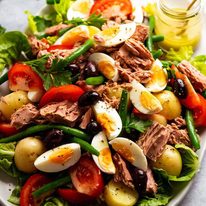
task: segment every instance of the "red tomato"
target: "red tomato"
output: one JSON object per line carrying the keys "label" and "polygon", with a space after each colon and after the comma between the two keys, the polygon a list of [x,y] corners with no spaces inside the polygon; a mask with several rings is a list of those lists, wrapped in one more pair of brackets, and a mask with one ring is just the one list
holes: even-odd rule
{"label": "red tomato", "polygon": [[141,112],[134,107],[132,111],[133,114],[137,116],[140,114],[143,114]]}
{"label": "red tomato", "polygon": [[26,182],[22,188],[20,195],[20,206],[36,206],[40,205],[41,201],[42,201],[42,197],[41,197],[34,199],[32,196],[32,192],[39,188],[45,184],[46,184],[50,182],[50,179],[44,175],[42,174],[35,174],[31,176],[30,177]]}
{"label": "red tomato", "polygon": [[178,71],[176,67],[173,65],[172,64],[172,68],[175,72],[175,76],[183,81],[187,89],[187,97],[184,99],[179,99],[182,105],[183,104],[186,108],[193,109],[199,107],[201,104],[198,94],[193,87],[191,83],[187,77],[187,76]]}
{"label": "red tomato", "polygon": [[51,51],[59,49],[57,50],[69,50],[73,48],[73,46],[63,45],[52,45],[46,50],[50,52],[51,52]]}
{"label": "red tomato", "polygon": [[83,204],[87,203],[92,202],[93,198],[92,197],[82,193],[80,193],[77,191],[73,189],[58,189],[58,194],[64,199],[69,202],[73,204]]}
{"label": "red tomato", "polygon": [[113,6],[119,6],[120,8],[121,14],[126,16],[132,13],[132,5],[130,0],[96,0],[90,11],[90,14],[96,13],[97,14],[102,14],[104,11]]}
{"label": "red tomato", "polygon": [[17,129],[9,124],[5,123],[0,123],[0,134],[3,134],[5,136],[9,136],[14,134],[17,133]]}
{"label": "red tomato", "polygon": [[202,96],[199,94],[198,94],[201,104],[201,106],[197,108],[196,107],[193,111],[194,121],[196,126],[206,126],[206,99]]}
{"label": "red tomato", "polygon": [[86,156],[82,156],[78,162],[70,169],[70,173],[72,182],[77,191],[81,193],[86,194],[92,197],[97,197],[102,193],[104,185],[102,176],[101,172],[94,162],[91,158],[85,155]]}
{"label": "red tomato", "polygon": [[69,84],[71,85],[65,85],[57,87],[54,87],[48,90],[43,96],[40,101],[39,106],[41,107],[51,102],[59,102],[64,100],[68,100],[74,102],[78,100],[79,98],[84,92],[81,88],[75,85]]}
{"label": "red tomato", "polygon": [[41,89],[43,89],[43,84],[42,80],[37,73],[33,71],[31,67],[25,64],[19,63],[15,63],[9,71],[8,74],[9,86],[10,90],[15,91],[20,90],[27,91],[31,91]]}

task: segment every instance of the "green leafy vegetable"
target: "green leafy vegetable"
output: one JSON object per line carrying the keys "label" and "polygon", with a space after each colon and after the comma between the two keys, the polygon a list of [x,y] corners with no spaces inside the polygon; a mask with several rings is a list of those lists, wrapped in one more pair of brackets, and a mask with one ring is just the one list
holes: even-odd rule
{"label": "green leafy vegetable", "polygon": [[15,148],[16,143],[14,142],[10,143],[4,143],[0,144],[0,169],[2,170],[10,176],[14,177],[18,177],[19,175],[19,171],[17,170],[13,161],[14,156]]}
{"label": "green leafy vegetable", "polygon": [[131,133],[131,130],[134,129],[142,133],[145,132],[148,127],[151,126],[152,122],[149,120],[142,120],[132,114],[130,117],[128,114],[126,122],[125,129],[127,133]]}
{"label": "green leafy vegetable", "polygon": [[102,16],[101,18],[101,14],[95,15],[97,14],[91,14],[87,20],[85,20],[81,18],[74,18],[71,20],[67,21],[68,24],[73,24],[75,26],[81,25],[84,24],[82,25],[94,26],[99,28],[103,27],[102,26],[106,21]]}
{"label": "green leafy vegetable", "polygon": [[149,16],[155,15],[156,5],[156,3],[149,3],[144,7],[143,8],[144,10],[147,14]]}
{"label": "green leafy vegetable", "polygon": [[176,52],[173,48],[169,48],[171,49],[167,52],[166,57],[166,59],[169,60],[176,62],[181,62],[183,60],[188,60],[188,62],[191,58],[193,54],[193,50],[192,46],[182,46],[184,47],[179,47],[181,48],[177,51]]}
{"label": "green leafy vegetable", "polygon": [[155,196],[154,197],[150,197],[146,196],[138,202],[137,206],[158,206],[167,205],[169,201],[171,198],[171,196],[164,194],[155,194]]}
{"label": "green leafy vegetable", "polygon": [[6,29],[2,26],[0,24],[0,35],[4,33],[5,33]]}
{"label": "green leafy vegetable", "polygon": [[203,74],[206,75],[206,55],[200,55],[195,57],[191,60],[191,64]]}
{"label": "green leafy vegetable", "polygon": [[183,164],[182,172],[181,173],[179,177],[175,176],[169,175],[162,169],[156,169],[155,167],[155,173],[160,173],[161,175],[166,177],[167,176],[169,181],[182,182],[186,181],[190,181],[192,178],[196,173],[199,167],[199,162],[197,154],[190,148],[186,146],[183,144],[178,144],[174,146],[180,153],[182,158]]}
{"label": "green leafy vegetable", "polygon": [[28,42],[27,38],[23,33],[16,31],[10,31],[12,32],[7,32],[0,35],[0,73],[6,66],[10,66],[13,62],[14,61],[18,59],[19,61],[21,54],[21,52],[24,52],[26,54],[30,54],[31,48]]}
{"label": "green leafy vegetable", "polygon": [[9,202],[13,204],[18,205],[20,204],[20,195],[21,187],[18,185],[17,185],[12,192],[12,193],[9,198],[8,201]]}
{"label": "green leafy vegetable", "polygon": [[57,14],[56,17],[56,21],[57,23],[64,22],[66,19],[67,21],[67,12],[72,2],[71,0],[60,0],[58,4],[56,0],[54,3],[54,8]]}
{"label": "green leafy vegetable", "polygon": [[44,202],[43,204],[42,202],[42,206],[69,206],[68,202],[65,201],[59,198],[55,197],[51,197],[47,198]]}

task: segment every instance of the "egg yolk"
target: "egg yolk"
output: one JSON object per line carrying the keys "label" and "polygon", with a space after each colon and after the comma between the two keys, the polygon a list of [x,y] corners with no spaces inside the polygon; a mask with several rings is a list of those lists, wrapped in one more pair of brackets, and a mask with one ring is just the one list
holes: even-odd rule
{"label": "egg yolk", "polygon": [[106,61],[100,61],[98,64],[98,68],[103,75],[108,79],[112,79],[115,75],[115,71],[114,67],[110,62]]}
{"label": "egg yolk", "polygon": [[83,1],[77,4],[74,4],[72,7],[73,10],[81,13],[86,14],[89,12],[90,8],[90,4],[89,0],[84,0],[86,1]]}
{"label": "egg yolk", "polygon": [[91,38],[96,34],[100,32],[100,29],[94,26],[88,26],[89,34],[90,38]]}
{"label": "egg yolk", "polygon": [[115,131],[115,121],[112,120],[110,116],[109,116],[105,113],[100,113],[102,114],[98,114],[96,118],[97,118],[97,122],[101,125],[106,134],[106,136],[108,136],[112,133],[111,132]]}
{"label": "egg yolk", "polygon": [[98,160],[101,167],[106,170],[108,171],[113,169],[114,167],[114,165],[112,159],[111,153],[109,149],[110,148],[105,147],[107,148],[105,148],[100,151],[100,155],[98,156]]}
{"label": "egg yolk", "polygon": [[113,143],[112,146],[114,150],[127,160],[131,163],[133,163],[135,159],[132,153],[128,147],[129,146],[125,146],[121,144],[117,143]]}
{"label": "egg yolk", "polygon": [[159,107],[160,103],[152,94],[147,91],[142,91],[140,95],[140,101],[143,107],[149,110],[150,111],[155,111],[153,112],[157,111],[157,112],[159,111]]}
{"label": "egg yolk", "polygon": [[111,39],[115,37],[119,31],[119,27],[115,26],[117,27],[111,27],[102,31],[101,34],[101,35],[104,39],[105,40]]}
{"label": "egg yolk", "polygon": [[89,37],[89,33],[88,29],[85,29],[81,27],[77,27],[71,30],[67,33],[65,35],[62,41],[62,45],[73,46],[77,43],[86,41]]}
{"label": "egg yolk", "polygon": [[58,148],[60,149],[53,150],[51,155],[49,156],[49,160],[50,160],[55,163],[60,164],[64,164],[71,159],[72,156],[74,152],[71,148]]}

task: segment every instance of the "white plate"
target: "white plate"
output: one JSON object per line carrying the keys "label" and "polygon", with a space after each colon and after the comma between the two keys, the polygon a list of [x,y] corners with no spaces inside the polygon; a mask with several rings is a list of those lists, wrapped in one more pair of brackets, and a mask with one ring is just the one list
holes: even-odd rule
{"label": "white plate", "polygon": [[[12,178],[0,171],[0,203],[5,206],[13,206],[13,204],[10,204],[7,200],[11,193],[16,183],[15,179]],[[177,193],[173,199],[172,199],[168,205],[169,206],[174,206],[178,205],[187,193],[191,186],[194,180],[194,179],[189,182],[180,184]],[[201,149],[198,151],[198,155],[201,163],[204,154],[206,150],[206,131],[203,131],[201,134]],[[205,49],[206,42],[206,38],[202,38],[200,43],[199,46],[196,51],[196,54],[206,54],[206,47]],[[203,26],[202,37],[205,37],[206,35],[206,23],[204,20],[203,24],[205,24]],[[204,8],[204,11],[203,16],[204,14],[204,19],[206,18],[206,8]],[[144,4],[145,4],[145,0],[144,0]]]}

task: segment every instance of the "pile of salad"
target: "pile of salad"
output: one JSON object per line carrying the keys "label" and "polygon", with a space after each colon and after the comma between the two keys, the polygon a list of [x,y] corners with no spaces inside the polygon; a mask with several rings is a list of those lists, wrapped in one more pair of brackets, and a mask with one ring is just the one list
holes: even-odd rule
{"label": "pile of salad", "polygon": [[149,4],[142,8],[136,1],[124,0],[47,0],[47,6],[40,16],[34,16],[26,10],[29,24],[26,34],[17,31],[6,32],[4,28],[0,27],[0,133],[0,169],[9,175],[16,178],[16,187],[12,192],[8,201],[16,205],[25,206],[99,205],[118,206],[128,206],[167,205],[178,190],[178,185],[190,181],[199,169],[199,161],[196,152],[201,147],[200,138],[197,131],[206,126],[206,71],[206,55],[193,57],[193,47],[182,47],[177,51],[171,48],[168,52],[158,47],[158,42],[164,41],[164,36],[154,34],[155,18],[155,5]]}

